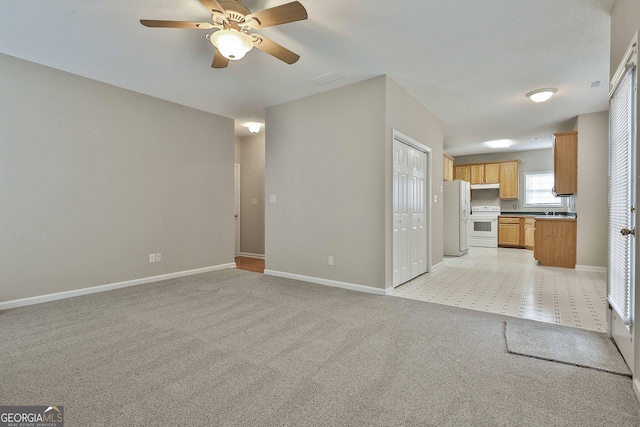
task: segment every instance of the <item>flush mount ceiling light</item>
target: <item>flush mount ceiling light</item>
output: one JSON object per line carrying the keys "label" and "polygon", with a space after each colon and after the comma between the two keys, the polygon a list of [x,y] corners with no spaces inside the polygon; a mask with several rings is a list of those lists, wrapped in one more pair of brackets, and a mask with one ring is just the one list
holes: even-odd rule
{"label": "flush mount ceiling light", "polygon": [[543,88],[545,89],[540,89],[532,91],[526,94],[526,96],[535,102],[543,102],[548,100],[557,90],[556,88]]}
{"label": "flush mount ceiling light", "polygon": [[246,123],[244,126],[248,128],[248,129],[251,133],[256,134],[260,131],[262,124],[257,122],[248,122],[250,123]]}
{"label": "flush mount ceiling light", "polygon": [[485,144],[492,148],[506,148],[511,146],[512,145],[512,141],[507,139],[504,139],[500,140],[494,140],[485,142]]}

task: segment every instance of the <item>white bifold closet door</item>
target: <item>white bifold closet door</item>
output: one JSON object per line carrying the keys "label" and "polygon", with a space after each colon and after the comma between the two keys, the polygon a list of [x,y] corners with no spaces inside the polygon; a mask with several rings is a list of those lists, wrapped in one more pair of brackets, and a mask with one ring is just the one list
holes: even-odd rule
{"label": "white bifold closet door", "polygon": [[427,271],[426,254],[427,243],[425,185],[427,157],[425,153],[394,139],[393,152],[393,287],[397,286],[414,278],[421,274]]}

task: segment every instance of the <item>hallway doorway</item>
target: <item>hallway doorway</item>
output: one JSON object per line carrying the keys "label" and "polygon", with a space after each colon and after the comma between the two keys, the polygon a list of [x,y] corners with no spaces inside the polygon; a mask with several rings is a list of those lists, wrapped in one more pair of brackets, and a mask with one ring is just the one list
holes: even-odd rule
{"label": "hallway doorway", "polygon": [[238,269],[260,273],[264,273],[265,263],[265,259],[256,258],[241,256],[236,256],[235,259],[236,264],[236,268]]}

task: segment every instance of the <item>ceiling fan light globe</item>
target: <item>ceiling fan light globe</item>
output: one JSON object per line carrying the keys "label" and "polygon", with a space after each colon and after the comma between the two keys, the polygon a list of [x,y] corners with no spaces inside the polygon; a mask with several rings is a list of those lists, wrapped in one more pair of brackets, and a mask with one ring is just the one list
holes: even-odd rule
{"label": "ceiling fan light globe", "polygon": [[231,29],[223,29],[212,34],[209,39],[213,45],[217,48],[221,55],[230,60],[237,60],[241,59],[254,47],[251,38],[247,34]]}

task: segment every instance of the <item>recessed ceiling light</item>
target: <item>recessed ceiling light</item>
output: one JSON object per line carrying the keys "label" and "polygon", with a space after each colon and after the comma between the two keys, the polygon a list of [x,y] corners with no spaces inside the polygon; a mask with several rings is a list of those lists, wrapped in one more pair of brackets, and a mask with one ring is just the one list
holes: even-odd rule
{"label": "recessed ceiling light", "polygon": [[492,148],[506,148],[511,146],[512,145],[512,141],[507,139],[504,139],[500,140],[494,140],[485,142],[485,144]]}
{"label": "recessed ceiling light", "polygon": [[543,102],[549,99],[557,90],[556,88],[543,88],[545,89],[540,89],[532,91],[526,94],[532,101],[537,102]]}

